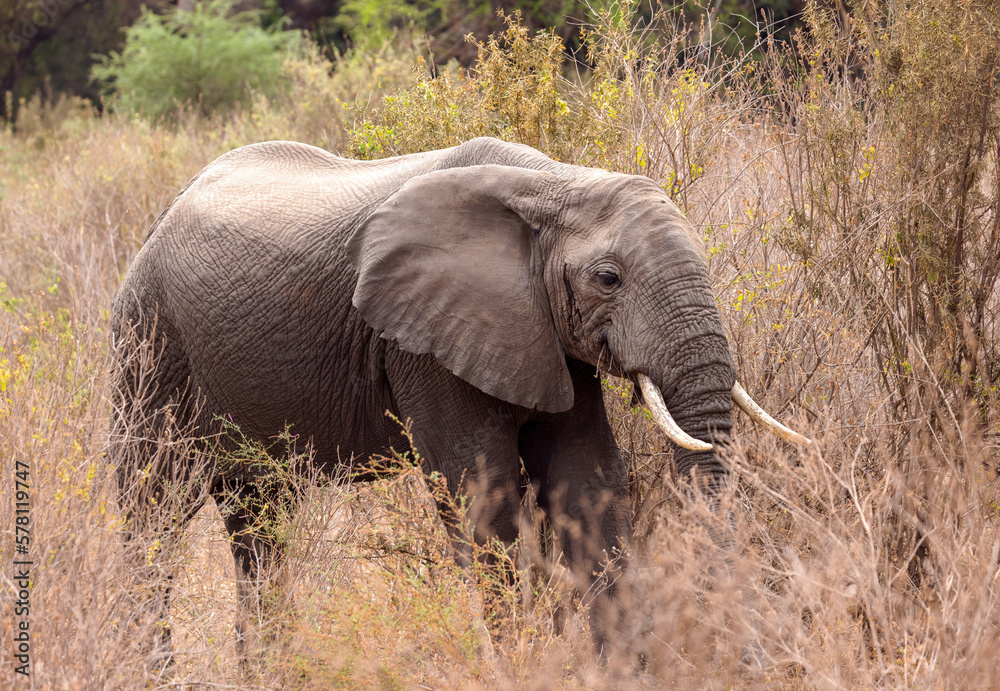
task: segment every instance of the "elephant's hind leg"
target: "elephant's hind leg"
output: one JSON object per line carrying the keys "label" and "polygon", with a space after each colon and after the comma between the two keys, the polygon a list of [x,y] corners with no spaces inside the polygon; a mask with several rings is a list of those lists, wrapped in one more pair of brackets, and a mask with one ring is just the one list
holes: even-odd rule
{"label": "elephant's hind leg", "polygon": [[151,666],[162,671],[174,665],[168,611],[173,570],[182,531],[207,498],[207,459],[197,427],[197,398],[189,394],[186,361],[176,342],[164,338],[151,327],[145,335],[118,323],[116,329],[113,410],[108,449],[117,479],[119,504],[125,520],[123,535],[126,561],[132,565],[125,586],[132,605],[129,620],[141,645],[150,651]]}
{"label": "elephant's hind leg", "polygon": [[212,492],[223,517],[230,540],[237,573],[237,612],[236,627],[237,651],[244,666],[260,651],[262,638],[271,639],[276,636],[290,600],[284,589],[282,566],[288,529],[295,513],[299,499],[297,488],[285,478],[263,475],[219,484]]}

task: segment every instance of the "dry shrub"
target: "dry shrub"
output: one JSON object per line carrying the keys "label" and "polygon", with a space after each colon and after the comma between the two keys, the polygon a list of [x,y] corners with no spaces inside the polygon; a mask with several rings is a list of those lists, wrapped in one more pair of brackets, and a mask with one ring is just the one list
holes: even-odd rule
{"label": "dry shrub", "polygon": [[[260,101],[253,110],[206,119],[188,112],[171,126],[113,117],[80,121],[78,136],[0,135],[4,156],[0,232],[4,311],[0,320],[0,465],[6,478],[15,459],[31,463],[34,488],[33,668],[40,687],[205,683],[250,687],[405,686],[730,686],[967,688],[995,684],[1000,626],[998,611],[997,399],[1000,158],[996,98],[998,19],[990,7],[965,0],[956,3],[860,4],[836,17],[810,5],[811,32],[792,47],[759,45],[760,60],[727,60],[660,23],[657,32],[636,32],[608,14],[590,34],[594,71],[565,79],[556,39],[517,28],[482,46],[479,71],[424,76],[397,55],[352,58],[334,71],[309,59],[293,67],[298,107]],[[738,419],[731,504],[743,555],[716,571],[707,510],[672,476],[669,446],[618,380],[606,385],[612,425],[631,463],[638,573],[652,617],[650,663],[642,674],[596,664],[578,601],[558,582],[557,545],[526,530],[519,587],[501,590],[512,614],[490,645],[476,573],[457,570],[425,476],[410,464],[386,468],[387,481],[346,487],[306,484],[301,509],[285,529],[292,551],[282,573],[294,603],[258,615],[278,641],[249,673],[239,668],[233,644],[234,568],[216,510],[207,507],[185,533],[187,544],[168,556],[178,568],[172,616],[178,665],[174,681],[160,680],[123,624],[136,615],[124,586],[139,573],[121,551],[121,520],[104,451],[107,430],[108,306],[115,285],[155,215],[197,169],[233,146],[278,135],[377,157],[450,145],[481,133],[524,141],[564,160],[650,176],[670,193],[706,237],[711,272],[742,382],[764,406],[817,440],[815,450],[789,450]],[[740,662],[747,639],[756,637],[769,659],[759,673]],[[12,501],[4,485],[0,548],[10,554]],[[378,102],[362,95],[372,82],[410,85]],[[5,598],[1,623],[6,641],[15,620]],[[3,665],[0,685],[13,681],[12,667]]]}
{"label": "dry shrub", "polygon": [[29,98],[20,100],[17,123],[19,135],[32,141],[33,146],[38,149],[44,148],[47,139],[79,136],[87,121],[94,117],[94,109],[87,100],[79,97],[53,93],[47,82],[43,91],[35,94]]}
{"label": "dry shrub", "polygon": [[519,23],[520,14],[505,18],[509,25],[505,33],[477,44],[479,60],[473,74],[453,67],[419,79],[411,87],[385,97],[384,102],[363,110],[364,119],[350,131],[350,153],[358,158],[376,158],[449,147],[478,136],[491,136],[529,144],[558,159],[568,160],[578,153],[573,149],[579,142],[575,120],[560,86],[562,82],[562,43],[553,32],[542,32],[534,37]]}
{"label": "dry shrub", "polygon": [[257,93],[250,114],[236,120],[251,120],[255,129],[262,130],[261,135],[267,138],[303,141],[333,151],[347,150],[348,142],[345,133],[357,110],[370,108],[382,103],[382,93],[392,93],[409,84],[425,65],[420,46],[408,36],[401,35],[367,53],[353,49],[329,62],[315,45],[308,45],[300,55],[290,57],[285,61],[286,93],[273,100]]}
{"label": "dry shrub", "polygon": [[[32,670],[43,686],[126,686],[142,683],[144,670],[137,667],[129,622],[135,610],[121,584],[126,572],[120,538],[121,523],[114,492],[112,472],[102,453],[110,415],[105,401],[107,344],[96,323],[79,320],[66,308],[54,313],[26,308],[21,321],[4,320],[0,356],[0,464],[3,470],[3,552],[7,561],[14,545],[13,477],[15,462],[28,463],[31,500],[29,531],[31,539],[27,558],[32,560],[30,623]],[[2,631],[6,641],[14,640],[14,598],[3,597]],[[12,664],[2,666],[3,684],[13,687],[16,680]],[[140,621],[137,627],[152,626],[150,621]]]}
{"label": "dry shrub", "polygon": [[[919,435],[907,464],[884,463],[893,457],[883,444],[862,444],[826,459],[818,452],[804,453],[790,464],[747,462],[748,454],[737,457],[748,515],[758,517],[750,538],[764,571],[762,617],[778,670],[795,670],[815,685],[841,687],[879,685],[967,688],[987,684],[997,671],[993,650],[1000,635],[995,587],[1000,539],[995,522],[998,478],[956,447],[943,453],[928,435]],[[841,445],[824,440],[823,447]]]}

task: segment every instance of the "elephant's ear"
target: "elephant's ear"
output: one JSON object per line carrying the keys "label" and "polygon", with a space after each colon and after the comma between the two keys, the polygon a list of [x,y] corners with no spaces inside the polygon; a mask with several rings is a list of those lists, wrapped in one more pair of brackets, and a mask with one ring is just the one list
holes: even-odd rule
{"label": "elephant's ear", "polygon": [[553,187],[557,178],[550,173],[510,167],[487,165],[442,170],[414,177],[379,207],[346,243],[359,277],[352,302],[373,329],[411,353],[432,353],[450,371],[486,393],[511,403],[548,412],[566,411],[573,405],[573,385],[553,323],[543,276],[543,263],[535,232],[521,215],[538,208],[542,190]]}

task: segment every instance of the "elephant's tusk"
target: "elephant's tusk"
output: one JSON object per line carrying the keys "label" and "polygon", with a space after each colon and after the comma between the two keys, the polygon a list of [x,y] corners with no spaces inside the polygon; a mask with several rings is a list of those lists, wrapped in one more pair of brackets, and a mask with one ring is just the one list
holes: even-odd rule
{"label": "elephant's tusk", "polygon": [[734,403],[757,423],[787,441],[799,445],[808,446],[814,443],[811,439],[799,434],[778,422],[767,413],[754,401],[737,381],[732,387],[731,394]]}
{"label": "elephant's tusk", "polygon": [[709,451],[714,448],[711,444],[695,439],[684,432],[674,420],[668,410],[660,392],[654,383],[645,375],[640,372],[638,376],[638,381],[645,400],[654,420],[664,431],[671,440],[680,447],[694,451]]}

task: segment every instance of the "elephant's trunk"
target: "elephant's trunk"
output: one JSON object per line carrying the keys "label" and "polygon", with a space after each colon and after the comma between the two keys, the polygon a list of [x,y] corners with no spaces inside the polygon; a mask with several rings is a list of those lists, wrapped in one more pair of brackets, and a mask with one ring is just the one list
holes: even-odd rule
{"label": "elephant's trunk", "polygon": [[[731,391],[734,381],[734,374],[726,340],[713,334],[691,339],[681,353],[670,353],[664,360],[679,363],[674,367],[660,367],[657,373],[640,372],[636,375],[645,401],[657,422],[676,445],[675,462],[679,478],[690,479],[691,471],[697,467],[697,475],[714,487],[719,485],[728,472],[719,454],[730,442],[732,400]],[[699,361],[692,365],[692,349]]]}

